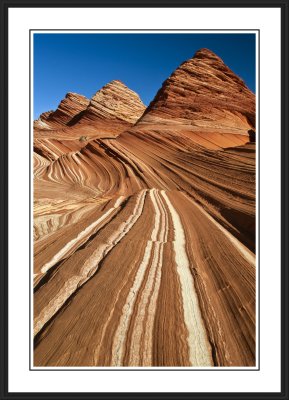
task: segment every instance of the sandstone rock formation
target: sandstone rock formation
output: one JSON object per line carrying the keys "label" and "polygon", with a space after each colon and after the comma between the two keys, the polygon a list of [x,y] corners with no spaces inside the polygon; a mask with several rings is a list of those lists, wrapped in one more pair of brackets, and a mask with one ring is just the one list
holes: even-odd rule
{"label": "sandstone rock formation", "polygon": [[206,49],[200,49],[193,58],[181,64],[163,84],[156,96],[147,109],[141,120],[142,126],[139,127],[146,130],[157,130],[160,125],[173,132],[177,130],[191,138],[197,143],[208,148],[229,147],[238,144],[245,144],[248,140],[248,130],[255,126],[255,96],[246,86],[244,82],[231,71],[216,54]]}
{"label": "sandstone rock formation", "polygon": [[[247,131],[254,131],[255,97],[240,79],[211,51],[202,49],[190,60],[182,64],[164,84],[143,115],[143,106],[138,97],[118,81],[113,81],[98,92],[85,109],[72,118],[63,131],[58,129],[40,133],[35,128],[34,183],[34,366],[52,366],[215,367],[255,366],[255,297],[256,289],[255,268],[255,143]],[[84,135],[85,129],[92,135],[82,142],[75,138]]]}
{"label": "sandstone rock formation", "polygon": [[78,114],[67,124],[74,127],[74,130],[82,129],[94,135],[99,134],[103,136],[114,136],[119,134],[133,125],[142,115],[145,110],[145,107],[137,94],[120,81],[114,80],[106,85],[93,96],[87,108]]}
{"label": "sandstone rock formation", "polygon": [[52,160],[69,151],[73,151],[78,150],[84,146],[87,140],[100,137],[115,137],[125,130],[131,127],[142,115],[145,109],[144,105],[137,94],[120,81],[114,80],[109,83],[102,88],[89,100],[84,96],[73,93],[68,93],[65,98],[60,103],[56,111],[51,111],[41,114],[38,120],[34,121],[34,149],[38,154],[43,155]]}
{"label": "sandstone rock formation", "polygon": [[85,96],[79,95],[75,93],[67,93],[64,99],[60,103],[56,111],[52,111],[46,112],[40,115],[39,119],[34,122],[34,129],[55,129],[64,126],[76,115],[87,108],[89,101]]}
{"label": "sandstone rock formation", "polygon": [[73,119],[69,125],[73,125],[77,122],[93,122],[118,120],[119,121],[124,121],[130,124],[134,124],[142,115],[145,110],[145,107],[137,94],[131,90],[119,80],[114,80],[107,84],[94,95],[85,111]]}

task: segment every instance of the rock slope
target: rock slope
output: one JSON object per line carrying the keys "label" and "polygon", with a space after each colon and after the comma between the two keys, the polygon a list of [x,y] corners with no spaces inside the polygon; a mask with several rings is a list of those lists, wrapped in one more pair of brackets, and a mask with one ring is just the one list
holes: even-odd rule
{"label": "rock slope", "polygon": [[65,97],[60,103],[56,111],[46,112],[40,115],[39,119],[34,122],[34,129],[53,129],[61,127],[66,125],[74,116],[78,114],[82,111],[86,109],[89,104],[89,100],[84,96],[74,93],[68,92]]}
{"label": "rock slope", "polygon": [[77,122],[86,122],[91,123],[97,121],[111,121],[113,120],[124,121],[130,124],[134,124],[142,115],[145,110],[145,107],[137,94],[131,90],[119,80],[114,80],[107,84],[94,95],[85,111],[79,115],[69,124],[72,125]]}
{"label": "rock slope", "polygon": [[[207,50],[201,50],[190,60],[182,65],[164,84],[143,116],[137,120],[136,115],[143,111],[136,97],[115,80],[97,93],[77,120],[61,136],[59,131],[50,132],[50,144],[44,152],[36,151],[34,159],[34,366],[134,367],[239,367],[255,365],[255,302],[256,298],[255,255],[255,143],[250,141],[248,130],[254,127],[254,96],[217,56]],[[90,138],[78,148],[72,148],[76,142],[71,138],[88,126],[103,126],[108,133],[120,121],[130,127],[113,137],[106,135]],[[36,134],[34,142],[41,140]]]}
{"label": "rock slope", "polygon": [[164,127],[168,130],[185,134],[203,146],[210,148],[227,147],[238,144],[244,144],[248,139],[248,131],[255,127],[255,96],[246,86],[244,82],[229,69],[219,57],[209,50],[202,49],[195,53],[193,58],[181,64],[163,84],[156,96],[147,109],[140,122],[142,129],[155,131]]}
{"label": "rock slope", "polygon": [[109,83],[102,88],[89,100],[83,96],[72,93],[68,93],[65,98],[60,103],[56,111],[51,111],[43,113],[38,120],[34,121],[34,148],[35,152],[52,160],[69,151],[74,151],[83,147],[86,143],[88,139],[103,137],[114,137],[131,127],[142,115],[145,109],[144,105],[137,94],[120,81],[114,80]]}

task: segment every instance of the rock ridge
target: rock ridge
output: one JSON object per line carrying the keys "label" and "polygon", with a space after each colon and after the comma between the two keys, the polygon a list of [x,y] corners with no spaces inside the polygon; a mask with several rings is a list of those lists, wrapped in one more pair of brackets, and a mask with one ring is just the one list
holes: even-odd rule
{"label": "rock ridge", "polygon": [[87,109],[82,114],[77,122],[92,122],[99,119],[104,120],[106,119],[111,120],[121,120],[133,124],[139,119],[145,110],[145,106],[138,95],[132,90],[127,87],[124,83],[119,80],[113,80],[105,85],[98,91],[95,94],[91,99]]}
{"label": "rock ridge", "polygon": [[182,63],[163,84],[153,100],[148,107],[140,120],[141,123],[149,123],[157,119],[169,120],[173,123],[181,123],[195,127],[219,130],[223,128],[226,133],[230,127],[232,132],[246,134],[249,129],[255,127],[255,96],[245,84],[243,80],[236,75],[215,53],[207,49],[199,49],[192,58]]}

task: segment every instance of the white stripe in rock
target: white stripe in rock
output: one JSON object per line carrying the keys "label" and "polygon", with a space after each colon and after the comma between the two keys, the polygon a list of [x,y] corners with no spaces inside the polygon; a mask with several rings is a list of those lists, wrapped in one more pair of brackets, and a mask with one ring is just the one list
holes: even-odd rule
{"label": "white stripe in rock", "polygon": [[177,271],[180,279],[182,296],[183,301],[184,319],[188,332],[188,342],[191,366],[212,366],[211,350],[208,341],[206,332],[202,318],[193,278],[190,268],[190,263],[186,251],[186,244],[185,235],[181,220],[177,212],[165,192],[161,190],[161,193],[167,204],[172,218],[174,229],[174,243],[175,259],[177,267]]}
{"label": "white stripe in rock", "polygon": [[[152,200],[156,211],[156,218],[160,218],[159,241],[157,241],[157,235],[154,236],[153,251],[153,256],[147,280],[139,301],[131,340],[129,365],[134,366],[142,365],[143,366],[148,366],[152,365],[153,326],[156,311],[157,301],[161,279],[161,272],[163,260],[163,247],[167,237],[167,232],[168,228],[167,223],[167,215],[157,192],[155,198],[152,195]],[[142,336],[145,340],[141,343]],[[145,317],[147,314],[146,323],[145,322]]]}
{"label": "white stripe in rock", "polygon": [[[150,240],[147,243],[144,253],[144,255],[136,275],[132,286],[127,297],[126,302],[122,310],[122,313],[118,327],[115,334],[113,344],[112,351],[112,355],[111,366],[117,366],[122,365],[125,346],[126,336],[133,311],[135,304],[136,298],[144,278],[146,270],[147,270],[151,256],[153,245],[157,238],[160,226],[160,211],[157,205],[155,194],[156,190],[151,188],[150,195],[154,208],[155,213],[154,224]],[[157,260],[155,260],[155,264],[157,264]],[[139,340],[137,336],[136,341]]]}
{"label": "white stripe in rock", "polygon": [[255,254],[253,253],[245,246],[234,236],[220,224],[207,212],[198,204],[186,194],[182,193],[185,197],[197,207],[200,211],[203,214],[229,239],[236,249],[247,261],[250,264],[255,267]]}
{"label": "white stripe in rock", "polygon": [[108,238],[106,242],[100,245],[92,254],[84,264],[79,274],[72,277],[66,281],[64,285],[57,294],[40,313],[34,320],[34,337],[53,316],[69,298],[73,293],[89,280],[92,275],[97,271],[99,263],[107,254],[130,230],[139,218],[142,213],[146,194],[146,190],[144,190],[138,195],[133,212],[125,222],[121,223],[117,231],[116,231]]}
{"label": "white stripe in rock", "polygon": [[115,205],[106,212],[99,218],[87,227],[77,235],[77,237],[68,242],[62,249],[55,254],[51,260],[43,265],[41,269],[41,273],[43,274],[45,273],[66,255],[73,248],[76,243],[80,241],[88,235],[104,220],[117,208],[119,207],[124,198],[123,196],[120,196],[116,201]]}

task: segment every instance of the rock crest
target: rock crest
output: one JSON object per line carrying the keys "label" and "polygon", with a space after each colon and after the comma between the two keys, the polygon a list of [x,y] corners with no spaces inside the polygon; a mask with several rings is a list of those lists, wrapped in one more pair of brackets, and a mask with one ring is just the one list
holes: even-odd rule
{"label": "rock crest", "polygon": [[60,127],[66,125],[73,117],[81,112],[87,108],[89,101],[85,96],[74,93],[68,92],[65,97],[60,103],[56,111],[52,111],[46,112],[40,115],[39,119],[34,122],[34,127],[41,129],[52,129]]}
{"label": "rock crest", "polygon": [[255,96],[247,87],[243,81],[228,67],[224,63],[218,56],[208,49],[201,49],[195,53],[194,57],[182,63],[163,84],[141,119],[141,123],[151,123],[155,119],[169,120],[173,123],[181,123],[204,130],[213,129],[218,132],[223,129],[223,133],[229,132],[246,134],[249,129],[254,128],[255,124]]}
{"label": "rock crest", "polygon": [[138,95],[119,80],[113,80],[100,89],[90,100],[84,96],[74,93],[67,93],[65,97],[60,103],[56,111],[51,111],[41,114],[38,120],[34,121],[34,128],[39,130],[52,129],[58,129],[65,126],[73,126],[77,124],[95,124],[107,122],[114,122],[118,121],[124,123],[128,126],[135,123],[142,115],[145,110],[145,106],[142,102]]}
{"label": "rock crest", "polygon": [[139,119],[145,110],[145,106],[137,94],[125,85],[120,80],[113,80],[107,84],[97,92],[95,94],[92,98],[87,108],[79,120],[79,122],[87,121],[88,122],[92,122],[99,119],[106,120],[121,120],[133,124]]}

